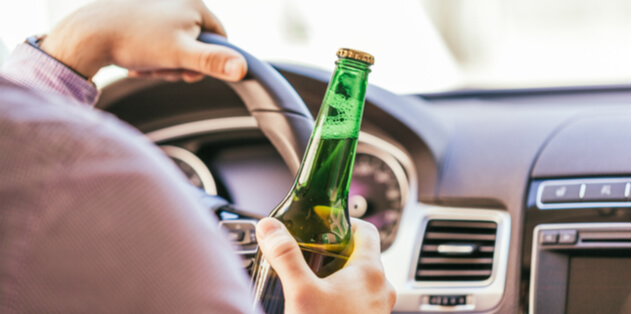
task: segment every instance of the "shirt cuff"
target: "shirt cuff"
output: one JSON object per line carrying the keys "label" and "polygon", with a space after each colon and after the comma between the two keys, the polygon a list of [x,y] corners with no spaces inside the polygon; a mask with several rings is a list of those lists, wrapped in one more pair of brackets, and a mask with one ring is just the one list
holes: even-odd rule
{"label": "shirt cuff", "polygon": [[0,73],[3,77],[20,85],[46,93],[52,93],[72,99],[77,104],[93,106],[98,98],[98,91],[95,85],[79,75],[62,63],[42,51],[37,49],[26,43],[21,43],[13,52],[5,62]]}

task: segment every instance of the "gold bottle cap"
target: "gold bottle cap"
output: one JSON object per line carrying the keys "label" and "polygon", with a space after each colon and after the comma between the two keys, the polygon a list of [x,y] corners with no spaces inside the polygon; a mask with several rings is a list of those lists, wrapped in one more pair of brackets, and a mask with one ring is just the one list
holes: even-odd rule
{"label": "gold bottle cap", "polygon": [[368,64],[373,65],[374,63],[374,58],[372,55],[365,52],[347,48],[340,48],[337,53],[336,55],[341,58],[347,58],[356,60],[364,62]]}

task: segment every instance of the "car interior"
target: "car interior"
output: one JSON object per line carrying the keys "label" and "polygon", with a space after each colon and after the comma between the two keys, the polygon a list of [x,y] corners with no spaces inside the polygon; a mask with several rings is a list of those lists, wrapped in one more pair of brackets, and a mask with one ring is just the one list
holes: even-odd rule
{"label": "car interior", "polygon": [[[349,215],[370,222],[378,228],[385,275],[398,294],[393,313],[631,313],[631,176],[632,152],[630,58],[630,1],[522,0],[437,1],[430,0],[373,1],[230,0],[206,3],[228,29],[229,41],[204,33],[199,40],[233,47],[246,55],[249,71],[243,82],[231,83],[208,77],[194,83],[124,77],[126,73],[102,71],[95,81],[101,92],[96,108],[112,114],[139,131],[165,153],[182,172],[183,177],[201,191],[200,198],[243,260],[244,271],[249,273],[257,247],[254,228],[284,198],[293,183],[334,67],[333,57],[339,43],[375,54],[376,62],[371,73],[349,194]],[[47,31],[55,22],[89,0],[43,0],[11,3],[0,17],[0,64],[9,57],[9,49],[35,33]]]}
{"label": "car interior", "polygon": [[[630,85],[613,85],[459,91],[402,95],[371,85],[368,92],[350,191],[350,215],[373,223],[379,229],[385,274],[398,293],[393,313],[439,312],[486,313],[630,313],[630,168],[631,162]],[[331,72],[294,64],[262,62],[249,58],[249,74],[242,83],[226,83],[209,77],[195,84],[126,78],[104,87],[97,107],[116,116],[144,133],[174,161],[193,185],[218,198],[209,202],[209,211],[216,213],[248,270],[256,245],[253,228],[256,219],[268,215],[290,188],[312,127],[311,117],[317,115]],[[267,73],[256,73],[261,66]]]}

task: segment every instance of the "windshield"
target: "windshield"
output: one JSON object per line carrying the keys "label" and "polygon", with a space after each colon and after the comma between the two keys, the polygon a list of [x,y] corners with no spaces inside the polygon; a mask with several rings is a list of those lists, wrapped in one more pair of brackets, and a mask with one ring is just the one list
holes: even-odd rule
{"label": "windshield", "polygon": [[[328,70],[332,70],[336,50],[342,46],[371,52],[377,60],[370,78],[372,83],[398,93],[427,93],[466,89],[499,89],[583,85],[630,84],[631,53],[630,0],[476,0],[395,0],[389,1],[367,0],[207,0],[207,5],[220,18],[228,32],[229,39],[261,59],[302,64]],[[16,45],[32,34],[45,33],[58,21],[87,0],[23,0],[0,2],[0,63]],[[100,86],[125,72],[108,68],[94,79]]]}

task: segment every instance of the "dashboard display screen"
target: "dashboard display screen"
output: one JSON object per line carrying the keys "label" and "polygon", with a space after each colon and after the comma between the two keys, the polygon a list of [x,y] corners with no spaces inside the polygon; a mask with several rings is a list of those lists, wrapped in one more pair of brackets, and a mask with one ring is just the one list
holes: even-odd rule
{"label": "dashboard display screen", "polygon": [[569,275],[566,313],[630,313],[630,300],[631,268],[630,257],[601,257],[571,256],[569,263]]}

